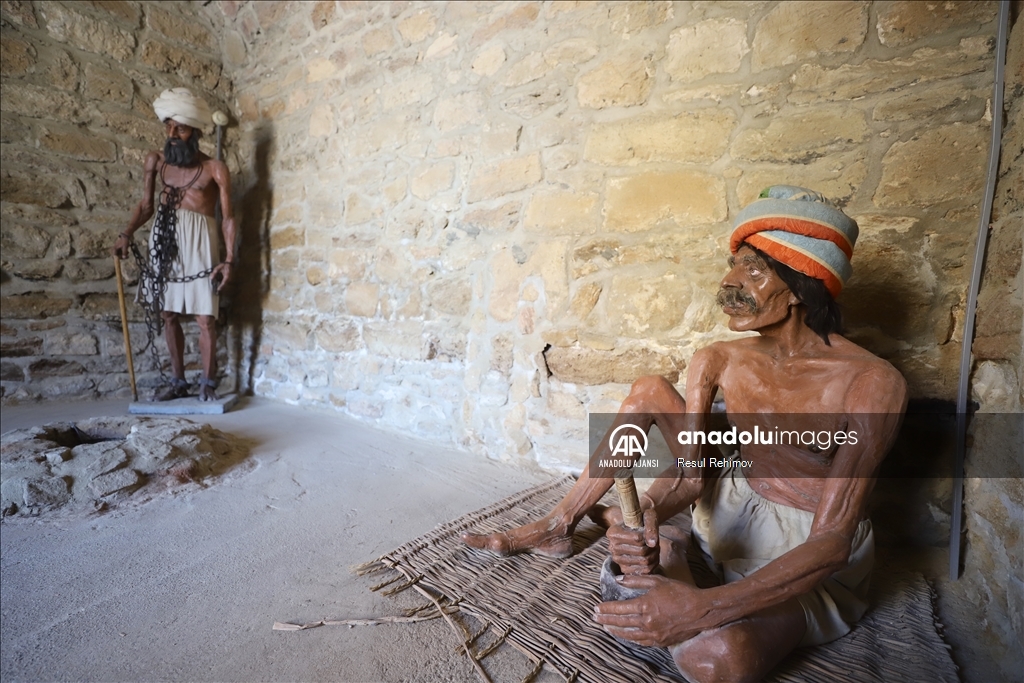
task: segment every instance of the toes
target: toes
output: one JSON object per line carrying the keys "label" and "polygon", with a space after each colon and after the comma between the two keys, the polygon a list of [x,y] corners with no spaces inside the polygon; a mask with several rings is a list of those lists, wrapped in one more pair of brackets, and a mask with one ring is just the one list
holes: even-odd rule
{"label": "toes", "polygon": [[478,549],[486,549],[486,536],[469,532],[461,532],[460,537],[461,541],[467,546]]}

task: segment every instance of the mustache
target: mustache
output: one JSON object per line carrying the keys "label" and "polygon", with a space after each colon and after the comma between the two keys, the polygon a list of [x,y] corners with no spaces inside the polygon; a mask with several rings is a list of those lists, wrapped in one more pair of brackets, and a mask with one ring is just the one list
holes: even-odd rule
{"label": "mustache", "polygon": [[757,313],[759,310],[756,300],[750,295],[745,293],[738,289],[722,287],[719,291],[716,298],[717,305],[727,308],[745,308],[751,313]]}

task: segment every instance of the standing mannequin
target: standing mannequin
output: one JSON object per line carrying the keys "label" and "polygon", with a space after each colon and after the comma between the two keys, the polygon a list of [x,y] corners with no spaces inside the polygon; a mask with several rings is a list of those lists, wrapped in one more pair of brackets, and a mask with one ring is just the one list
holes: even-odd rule
{"label": "standing mannequin", "polygon": [[[219,304],[219,293],[233,277],[236,226],[231,205],[230,176],[227,165],[198,151],[203,128],[211,127],[212,119],[208,105],[184,87],[163,91],[154,103],[155,114],[165,124],[167,140],[163,151],[153,150],[147,155],[144,166],[144,196],[133,211],[128,225],[114,244],[114,254],[126,259],[133,234],[156,214],[150,236],[149,250],[153,261],[144,271],[140,285],[140,299],[159,312],[170,357],[173,376],[170,382],[156,393],[155,400],[169,400],[189,395],[184,373],[184,335],[180,321],[180,315],[195,315],[199,327],[203,374],[199,382],[199,400],[216,400],[216,322]],[[228,258],[221,263],[214,215],[218,198],[224,216],[221,227]],[[154,208],[157,176],[161,182],[159,204]]]}

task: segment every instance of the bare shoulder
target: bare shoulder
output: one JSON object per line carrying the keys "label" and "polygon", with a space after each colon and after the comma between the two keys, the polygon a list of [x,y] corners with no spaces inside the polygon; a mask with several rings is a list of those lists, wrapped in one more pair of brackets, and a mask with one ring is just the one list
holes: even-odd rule
{"label": "bare shoulder", "polygon": [[204,154],[202,162],[204,167],[212,171],[214,170],[221,171],[227,171],[227,166],[225,162],[212,157],[210,157]]}
{"label": "bare shoulder", "polygon": [[154,172],[163,159],[163,154],[156,150],[152,150],[145,156],[144,167],[145,171],[150,172]]}
{"label": "bare shoulder", "polygon": [[875,369],[880,372],[889,372],[902,378],[898,371],[889,363],[866,349],[840,335],[833,334],[828,337],[832,345],[828,348],[833,356],[840,358],[845,362],[854,364],[866,370]]}
{"label": "bare shoulder", "polygon": [[906,404],[907,388],[905,378],[893,365],[856,344],[838,335],[830,336],[836,360],[841,360],[848,365],[851,377],[850,387],[847,396],[847,404],[854,409],[867,409],[887,412],[898,408],[901,413]]}
{"label": "bare shoulder", "polygon": [[719,342],[699,349],[694,353],[687,367],[684,399],[689,410],[694,409],[705,412],[709,411],[715,394],[715,389],[722,384],[722,376],[730,364],[728,349],[724,348],[723,343]]}
{"label": "bare shoulder", "polygon": [[687,387],[700,385],[706,388],[719,385],[722,377],[731,367],[737,364],[742,360],[738,357],[739,350],[734,346],[734,342],[716,342],[697,350],[692,357],[687,368]]}
{"label": "bare shoulder", "polygon": [[716,342],[702,348],[694,355],[695,360],[699,354],[703,354],[709,361],[716,361],[729,362],[740,359],[751,354],[763,353],[763,339],[757,335],[738,339]]}
{"label": "bare shoulder", "polygon": [[203,166],[213,177],[219,181],[229,177],[229,171],[225,162],[211,157],[206,157],[203,161]]}
{"label": "bare shoulder", "polygon": [[737,341],[719,341],[698,349],[694,354],[690,362],[690,367],[706,368],[717,367],[727,363],[740,350],[736,347]]}

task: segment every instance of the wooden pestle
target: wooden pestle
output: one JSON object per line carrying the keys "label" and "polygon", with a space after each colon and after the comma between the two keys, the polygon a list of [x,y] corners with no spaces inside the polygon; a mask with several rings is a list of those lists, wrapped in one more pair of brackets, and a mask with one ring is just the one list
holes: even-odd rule
{"label": "wooden pestle", "polygon": [[643,512],[640,508],[640,504],[634,479],[630,470],[624,473],[617,474],[615,478],[615,485],[619,500],[625,526],[634,530],[640,530],[644,529]]}
{"label": "wooden pestle", "polygon": [[[644,527],[643,516],[634,480],[631,471],[621,472],[615,476],[615,486],[619,499],[624,525],[635,531],[643,531]],[[602,599],[608,600],[630,599],[646,592],[632,589],[625,589],[617,584],[614,577],[620,570],[609,557],[602,569]],[[653,573],[660,573],[660,569],[656,567]]]}

